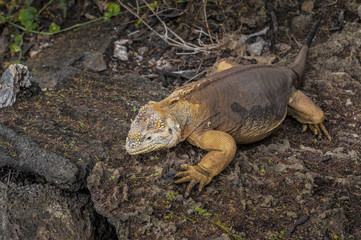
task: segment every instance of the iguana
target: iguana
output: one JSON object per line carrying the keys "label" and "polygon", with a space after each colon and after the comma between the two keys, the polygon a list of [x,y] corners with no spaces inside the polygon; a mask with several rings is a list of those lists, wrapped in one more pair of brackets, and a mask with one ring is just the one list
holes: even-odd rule
{"label": "iguana", "polygon": [[184,85],[175,90],[170,96],[159,102],[151,101],[141,108],[131,126],[126,142],[126,149],[129,154],[139,154],[172,147],[185,140],[209,152],[194,166],[185,164],[180,167],[184,170],[177,173],[178,179],[175,183],[189,182],[184,197],[188,197],[191,190],[199,182],[199,192],[232,161],[236,152],[236,144],[246,144],[256,142],[268,136],[278,128],[288,114],[302,123],[303,132],[309,127],[317,136],[322,132],[331,140],[330,136],[323,124],[325,117],[324,112],[317,106],[303,93],[298,89],[303,82],[307,53],[321,20],[320,18],[313,27],[293,64],[289,67],[278,67],[270,65],[257,65],[235,66],[198,81]]}

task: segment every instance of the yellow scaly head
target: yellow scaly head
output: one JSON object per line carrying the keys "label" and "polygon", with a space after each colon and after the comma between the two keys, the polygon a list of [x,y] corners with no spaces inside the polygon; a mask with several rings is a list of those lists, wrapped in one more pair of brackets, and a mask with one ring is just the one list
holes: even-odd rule
{"label": "yellow scaly head", "polygon": [[138,154],[149,152],[160,149],[172,147],[178,143],[181,133],[181,131],[178,123],[168,117],[165,117],[163,112],[155,110],[156,103],[152,102],[141,108],[138,114],[132,123],[128,136],[126,140],[126,149],[128,153],[133,155]]}

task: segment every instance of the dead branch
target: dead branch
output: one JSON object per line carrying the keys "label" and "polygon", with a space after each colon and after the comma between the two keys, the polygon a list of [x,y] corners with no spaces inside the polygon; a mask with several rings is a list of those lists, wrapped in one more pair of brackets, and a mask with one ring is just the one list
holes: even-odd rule
{"label": "dead branch", "polygon": [[209,38],[211,42],[211,44],[214,44],[212,39],[208,23],[206,11],[207,0],[203,0],[203,4],[204,16],[204,21],[208,32]]}
{"label": "dead branch", "polygon": [[[203,52],[208,53],[212,50],[218,47],[218,44],[213,44],[202,46],[198,46],[192,43],[187,42],[178,35],[175,32],[168,28],[166,24],[145,0],[143,0],[143,1],[154,15],[160,21],[163,26],[165,32],[163,35],[153,29],[150,25],[146,23],[146,21],[131,9],[123,3],[120,1],[118,1],[121,6],[125,8],[125,9],[144,23],[146,27],[156,34],[159,37],[168,44],[175,47],[181,48],[192,52],[188,53],[189,54],[195,54],[193,53]],[[173,35],[176,38],[174,39],[168,36],[169,33]]]}

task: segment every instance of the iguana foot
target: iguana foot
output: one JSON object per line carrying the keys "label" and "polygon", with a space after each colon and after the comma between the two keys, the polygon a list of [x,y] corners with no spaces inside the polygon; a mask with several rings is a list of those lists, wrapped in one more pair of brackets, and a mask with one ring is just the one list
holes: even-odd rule
{"label": "iguana foot", "polygon": [[199,183],[199,187],[198,188],[199,192],[201,192],[204,186],[208,184],[212,179],[213,178],[211,174],[206,170],[197,165],[196,166],[192,166],[187,164],[185,164],[181,166],[181,167],[183,171],[178,172],[176,176],[179,177],[183,177],[175,182],[177,183],[190,182],[186,190],[185,195],[186,199],[189,196],[190,192],[197,183]]}
{"label": "iguana foot", "polygon": [[302,130],[305,131],[309,128],[316,135],[321,138],[323,132],[331,142],[332,138],[323,124],[323,123],[326,118],[324,113],[318,106],[314,104],[310,98],[300,91],[295,91],[291,96],[288,103],[288,107],[287,114],[297,119],[302,125]]}
{"label": "iguana foot", "polygon": [[322,136],[322,133],[324,133],[329,140],[330,142],[332,139],[332,138],[328,132],[326,128],[323,124],[324,123],[320,123],[318,124],[303,124],[302,127],[302,131],[304,132],[309,128],[317,137],[319,140]]}

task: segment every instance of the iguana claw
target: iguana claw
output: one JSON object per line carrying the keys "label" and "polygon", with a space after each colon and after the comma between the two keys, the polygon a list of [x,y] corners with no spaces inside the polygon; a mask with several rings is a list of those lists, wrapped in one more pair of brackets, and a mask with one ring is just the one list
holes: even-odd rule
{"label": "iguana claw", "polygon": [[187,165],[189,164],[183,164],[185,165],[181,165],[182,170],[186,170],[185,171],[181,171],[177,173],[176,177],[183,177],[175,182],[176,183],[190,182],[186,190],[185,195],[186,199],[188,197],[191,191],[196,184],[199,183],[199,187],[198,188],[199,192],[201,192],[204,186],[208,184],[211,180],[213,178],[210,173],[209,173],[197,165],[195,166]]}
{"label": "iguana claw", "polygon": [[330,142],[332,139],[332,138],[323,124],[324,123],[321,123],[317,124],[303,124],[302,126],[302,130],[303,132],[307,130],[308,127],[314,134],[318,136],[318,138],[321,138],[323,132],[329,140]]}

